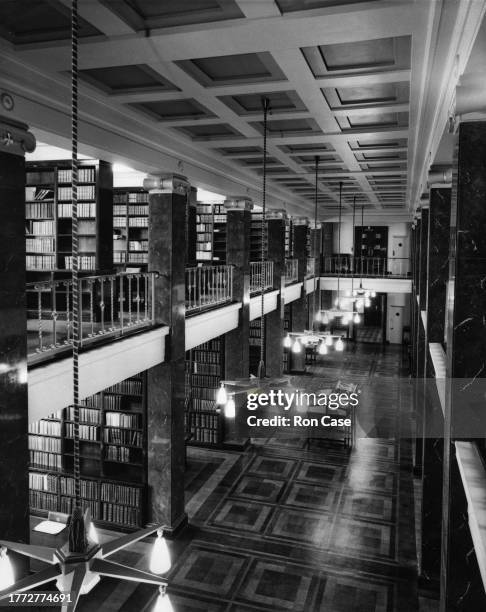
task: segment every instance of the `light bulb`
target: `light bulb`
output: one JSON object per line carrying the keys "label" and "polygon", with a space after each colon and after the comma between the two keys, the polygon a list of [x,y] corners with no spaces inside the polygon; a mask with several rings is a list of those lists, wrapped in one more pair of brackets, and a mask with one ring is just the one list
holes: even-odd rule
{"label": "light bulb", "polygon": [[300,339],[300,343],[304,346],[306,346],[308,342],[308,338],[306,336],[302,336]]}
{"label": "light bulb", "polygon": [[286,334],[288,335],[284,338],[283,343],[284,348],[290,348],[291,346],[291,338],[289,334]]}
{"label": "light bulb", "polygon": [[217,392],[216,397],[216,404],[219,405],[224,405],[227,401],[227,394],[226,389],[223,382],[221,385]]}
{"label": "light bulb", "polygon": [[335,345],[335,350],[340,352],[343,351],[344,347],[344,344],[341,337],[339,337]]}
{"label": "light bulb", "polygon": [[328,354],[328,349],[326,343],[322,341],[319,345],[318,351],[319,355],[324,355]]}
{"label": "light bulb", "polygon": [[356,305],[358,309],[362,309],[364,305],[364,300],[361,298],[360,298],[356,301]]}
{"label": "light bulb", "polygon": [[371,293],[371,297],[374,298],[376,297],[376,291],[372,291]]}
{"label": "light bulb", "polygon": [[96,544],[99,544],[99,537],[97,531],[93,522],[90,522],[89,530],[88,532],[88,536],[91,541]]}
{"label": "light bulb", "polygon": [[336,298],[334,302],[335,307],[338,308],[339,308],[339,298]]}
{"label": "light bulb", "polygon": [[367,289],[364,294],[365,298],[369,298],[370,297],[370,293]]}
{"label": "light bulb", "polygon": [[360,317],[359,313],[355,312],[357,313],[354,314],[353,321],[355,324],[359,324],[360,322]]}
{"label": "light bulb", "polygon": [[10,559],[7,553],[7,548],[1,546],[0,551],[0,591],[5,590],[14,585],[15,579],[12,564]]}
{"label": "light bulb", "polygon": [[318,311],[315,316],[315,322],[320,323],[322,320],[322,316],[321,311]]}
{"label": "light bulb", "polygon": [[231,418],[231,419],[235,418],[236,413],[236,409],[235,402],[233,396],[230,396],[227,401],[225,406],[224,413],[226,418]]}
{"label": "light bulb", "polygon": [[296,339],[292,347],[292,352],[295,353],[300,353],[302,349],[301,343],[300,343],[299,339]]}
{"label": "light bulb", "polygon": [[327,313],[328,312],[325,312],[323,317],[322,321],[324,325],[328,325],[329,323],[329,317]]}
{"label": "light bulb", "polygon": [[166,587],[159,587],[159,594],[156,601],[155,605],[152,612],[174,612],[170,599],[166,591]]}
{"label": "light bulb", "polygon": [[157,536],[152,549],[149,568],[152,573],[157,574],[163,574],[169,571],[171,567],[171,562],[170,555],[166,540],[163,537],[163,529],[157,529]]}
{"label": "light bulb", "polygon": [[364,304],[365,308],[366,308],[370,307],[371,303],[370,299],[367,297],[364,302]]}
{"label": "light bulb", "polygon": [[325,342],[328,347],[329,347],[333,345],[333,336],[327,334]]}

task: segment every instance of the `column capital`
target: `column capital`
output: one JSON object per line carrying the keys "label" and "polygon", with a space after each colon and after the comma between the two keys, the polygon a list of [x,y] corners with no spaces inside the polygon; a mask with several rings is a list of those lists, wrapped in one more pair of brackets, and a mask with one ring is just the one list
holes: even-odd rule
{"label": "column capital", "polygon": [[266,216],[267,220],[275,220],[279,219],[284,220],[287,218],[287,214],[285,210],[283,209],[271,209],[266,212]]}
{"label": "column capital", "polygon": [[441,187],[451,187],[452,181],[452,167],[446,167],[446,168],[434,170],[429,170],[427,181],[429,189],[435,184],[440,184]]}
{"label": "column capital", "polygon": [[226,210],[252,210],[254,206],[252,199],[246,196],[240,196],[237,195],[233,196],[229,196],[225,199],[224,204]]}
{"label": "column capital", "polygon": [[0,151],[24,157],[26,152],[34,152],[36,145],[36,140],[34,135],[28,131],[28,125],[14,120],[6,116],[0,115]]}
{"label": "column capital", "polygon": [[189,193],[191,186],[186,176],[173,173],[150,174],[143,180],[143,187],[150,193],[187,195]]}
{"label": "column capital", "polygon": [[309,222],[309,220],[307,217],[301,216],[295,216],[297,217],[292,217],[292,219],[293,225],[298,226],[308,226]]}

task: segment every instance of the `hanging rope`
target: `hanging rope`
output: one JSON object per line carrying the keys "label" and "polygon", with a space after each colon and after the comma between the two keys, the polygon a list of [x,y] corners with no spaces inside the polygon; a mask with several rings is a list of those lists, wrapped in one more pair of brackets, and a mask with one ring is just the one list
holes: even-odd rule
{"label": "hanging rope", "polygon": [[361,269],[360,282],[360,290],[362,290],[363,270],[363,259],[362,250],[363,252],[362,245],[363,240],[364,224],[364,205],[362,205],[362,209],[361,214],[362,218],[361,237],[360,245],[361,249],[360,256]]}
{"label": "hanging rope", "polygon": [[73,419],[74,423],[73,430],[74,447],[73,452],[74,491],[75,495],[74,504],[77,509],[81,506],[80,483],[79,412],[79,347],[80,343],[79,322],[79,293],[78,270],[79,257],[78,240],[78,208],[77,204],[78,196],[77,190],[78,186],[78,4],[77,0],[72,0],[71,38],[72,50],[71,79],[72,100],[71,109],[71,127],[72,157],[71,161],[72,181],[72,292],[73,306],[72,310],[73,322],[73,348],[72,352],[73,372]]}
{"label": "hanging rope", "polygon": [[[317,237],[318,209],[318,182],[319,156],[315,156],[315,198],[314,221],[314,261],[316,261],[318,252]],[[314,290],[312,308],[312,328],[313,330],[315,319],[316,304],[317,294],[317,287],[315,269],[314,270]]]}
{"label": "hanging rope", "polygon": [[[353,200],[353,218],[352,227],[353,237],[352,235],[353,243],[353,256],[355,262],[356,260],[356,252],[355,245],[356,247],[355,234],[355,213],[356,199],[356,195],[354,195]],[[351,296],[354,297],[354,263],[353,266],[351,278]],[[353,300],[353,304],[354,306],[354,302]],[[353,309],[354,311],[354,307],[353,305]]]}
{"label": "hanging rope", "polygon": [[262,206],[261,229],[261,271],[260,275],[261,287],[261,313],[260,348],[260,361],[258,367],[258,378],[263,379],[265,376],[265,331],[264,308],[265,278],[264,274],[266,234],[266,176],[267,154],[267,119],[270,106],[268,97],[262,98],[263,114],[263,129],[264,133],[263,146],[263,183]]}
{"label": "hanging rope", "polygon": [[340,286],[341,264],[341,228],[342,206],[342,190],[343,184],[340,180],[339,187],[339,214],[338,237],[338,276],[337,291],[337,295],[338,309],[340,309]]}

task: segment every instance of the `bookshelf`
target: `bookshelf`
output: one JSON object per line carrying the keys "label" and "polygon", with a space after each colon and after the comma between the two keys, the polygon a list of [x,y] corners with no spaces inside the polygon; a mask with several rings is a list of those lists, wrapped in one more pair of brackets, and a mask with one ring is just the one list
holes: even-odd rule
{"label": "bookshelf", "polygon": [[113,263],[116,267],[120,266],[124,268],[128,266],[146,267],[148,263],[148,192],[141,188],[135,187],[131,188],[115,188],[113,195]]}
{"label": "bookshelf", "polygon": [[[251,217],[250,236],[250,261],[261,261],[262,235],[261,223],[262,215],[261,213],[252,213]],[[268,252],[267,235],[267,224],[264,230],[264,258],[266,261]]]}
{"label": "bookshelf", "polygon": [[196,209],[196,262],[211,262],[213,255],[213,236],[214,226],[213,207],[211,204],[203,203],[198,203]]}
{"label": "bookshelf", "polygon": [[292,254],[292,224],[291,220],[287,218],[285,221],[284,235],[285,247],[285,257],[290,258]]}
{"label": "bookshelf", "polygon": [[[144,524],[147,483],[146,450],[147,445],[146,424],[146,377],[144,372],[85,399],[80,403],[80,454],[81,496],[85,505],[90,507],[93,518],[102,526],[120,528],[140,528]],[[29,473],[30,503],[31,513],[43,516],[50,510],[71,513],[74,497],[74,435],[73,407],[70,406],[51,416],[29,425],[30,469]]]}
{"label": "bookshelf", "polygon": [[[72,270],[72,207],[71,166],[69,160],[57,161],[31,162],[26,163],[26,182],[25,195],[26,217],[26,268],[29,273],[37,273],[35,280],[39,279],[39,273],[52,273]],[[111,243],[112,225],[111,207],[113,178],[111,164],[98,160],[83,160],[79,162],[78,183],[78,220],[80,271],[89,272],[112,269]]]}
{"label": "bookshelf", "polygon": [[[292,313],[291,304],[284,304],[284,338],[292,331],[292,321],[291,317]],[[283,353],[283,371],[288,373],[289,369],[289,349],[284,348]]]}
{"label": "bookshelf", "polygon": [[223,418],[215,403],[216,392],[220,385],[220,381],[224,378],[224,337],[220,337],[198,346],[186,353],[186,389],[185,418],[186,430],[189,444],[209,446],[220,446],[224,441]]}
{"label": "bookshelf", "polygon": [[213,261],[217,264],[226,264],[226,259],[227,229],[226,224],[227,218],[225,206],[221,204],[214,204],[213,208]]}
{"label": "bookshelf", "polygon": [[[258,375],[258,366],[260,359],[260,345],[262,326],[262,318],[260,317],[250,322],[249,333],[249,374]],[[265,319],[263,319],[264,324],[265,326]]]}

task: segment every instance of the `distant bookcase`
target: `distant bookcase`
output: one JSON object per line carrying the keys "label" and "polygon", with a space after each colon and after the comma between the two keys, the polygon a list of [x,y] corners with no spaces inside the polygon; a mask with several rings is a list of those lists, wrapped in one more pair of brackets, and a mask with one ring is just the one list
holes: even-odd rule
{"label": "distant bookcase", "polygon": [[215,402],[216,393],[224,376],[224,337],[220,337],[198,346],[186,352],[186,387],[185,420],[188,444],[219,446],[224,442],[224,433],[222,416]]}
{"label": "distant bookcase", "polygon": [[[72,207],[71,162],[66,160],[58,161],[28,162],[26,166],[26,186],[25,190],[26,210],[26,268],[28,272],[52,272],[72,270]],[[112,269],[112,248],[111,243],[112,227],[111,204],[112,199],[113,177],[111,164],[97,160],[83,160],[78,162],[78,210],[79,270],[87,272]]]}
{"label": "distant bookcase", "polygon": [[[261,223],[262,217],[262,213],[252,213],[251,217],[250,240],[250,261],[254,262],[257,261],[261,261],[262,253],[262,228]],[[264,234],[263,238],[264,244],[264,259],[267,259],[268,247],[267,239],[268,231],[267,233],[268,226],[266,222],[264,229]]]}
{"label": "distant bookcase", "polygon": [[[260,350],[262,327],[262,318],[257,318],[250,322],[249,335],[249,373],[257,377],[258,371],[258,367],[260,360]],[[263,323],[265,326],[265,319],[263,319]]]}
{"label": "distant bookcase", "polygon": [[213,241],[214,221],[213,208],[212,204],[202,203],[198,202],[196,209],[196,262],[211,262],[213,255]]}
{"label": "distant bookcase", "polygon": [[[81,495],[84,505],[88,506],[95,521],[104,527],[124,528],[137,528],[144,525],[147,490],[146,475],[147,471],[146,462],[147,437],[146,430],[146,377],[144,372],[85,399],[80,403],[80,455]],[[74,439],[73,407],[68,407],[57,413],[29,425],[30,469],[29,473],[30,503],[31,512],[41,516],[52,510],[68,513],[72,511],[74,496]]]}
{"label": "distant bookcase", "polygon": [[216,264],[226,264],[227,233],[227,217],[224,205],[216,204],[213,207],[213,262]]}
{"label": "distant bookcase", "polygon": [[141,188],[134,187],[132,188],[115,188],[113,195],[113,262],[116,267],[147,267],[148,260],[148,192]]}
{"label": "distant bookcase", "polygon": [[[291,304],[285,304],[284,309],[284,337],[286,337],[288,333],[292,332],[292,324],[291,317],[292,313]],[[289,363],[289,353],[288,349],[283,349],[283,371],[288,373]]]}
{"label": "distant bookcase", "polygon": [[285,222],[285,256],[286,258],[290,258],[292,254],[292,223],[290,219],[286,219]]}

